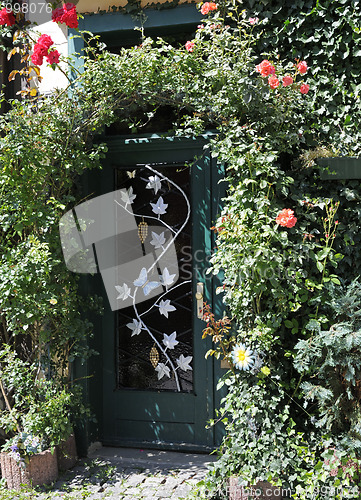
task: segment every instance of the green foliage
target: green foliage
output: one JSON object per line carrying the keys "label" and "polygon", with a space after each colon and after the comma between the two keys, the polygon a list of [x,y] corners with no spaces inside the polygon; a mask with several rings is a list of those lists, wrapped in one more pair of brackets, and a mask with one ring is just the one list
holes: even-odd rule
{"label": "green foliage", "polygon": [[89,417],[89,412],[81,402],[81,394],[79,386],[71,386],[63,389],[55,379],[50,380],[46,379],[39,363],[31,363],[21,360],[12,350],[10,346],[5,346],[0,352],[0,378],[2,387],[9,396],[7,402],[10,407],[0,412],[0,427],[14,437],[6,443],[5,449],[9,450],[10,444],[17,444],[22,440],[21,435],[30,435],[39,439],[42,443],[43,449],[56,445],[65,440],[70,436],[76,418]]}
{"label": "green foliage", "polygon": [[361,14],[359,1],[339,0],[298,0],[291,2],[284,0],[270,0],[258,2],[254,0],[243,0],[242,5],[250,16],[259,18],[259,24],[254,28],[261,33],[258,46],[260,51],[278,54],[283,58],[301,58],[306,60],[310,68],[308,80],[317,118],[314,122],[309,122],[311,130],[315,131],[319,140],[332,143],[345,154],[359,150],[359,127],[361,115],[360,102],[360,89],[361,26],[360,24]]}
{"label": "green foliage", "polygon": [[360,406],[361,394],[360,390],[361,380],[361,356],[360,311],[361,287],[358,278],[345,290],[335,292],[335,297],[332,303],[335,321],[329,330],[323,332],[318,324],[313,331],[311,337],[306,340],[300,340],[295,347],[297,354],[294,363],[299,372],[308,377],[310,381],[304,382],[301,386],[305,394],[305,399],[310,402],[317,401],[320,412],[316,426],[340,436],[346,449],[355,450],[359,455],[361,448],[361,415]]}
{"label": "green foliage", "polygon": [[[72,92],[58,92],[49,98],[12,103],[12,110],[1,119],[0,184],[1,189],[0,232],[2,282],[1,289],[2,340],[17,346],[25,335],[26,354],[36,353],[32,360],[49,358],[66,375],[65,365],[72,355],[88,356],[82,342],[91,326],[81,318],[76,279],[64,269],[59,249],[57,222],[64,211],[74,205],[79,194],[72,188],[81,172],[99,166],[105,148],[93,144],[94,134],[115,123],[123,133],[143,132],[166,109],[171,115],[168,134],[196,135],[211,129],[217,133],[209,145],[213,156],[226,166],[229,188],[223,210],[215,224],[217,250],[212,259],[212,273],[224,272],[224,300],[235,326],[229,333],[224,320],[212,320],[208,333],[217,341],[216,327],[229,337],[221,346],[231,349],[235,343],[243,342],[258,354],[257,366],[246,373],[229,372],[221,382],[230,387],[220,414],[226,429],[219,462],[214,467],[209,484],[235,473],[246,484],[254,484],[260,477],[293,488],[293,495],[303,499],[316,487],[354,484],[357,480],[357,460],[343,439],[345,432],[359,433],[359,408],[353,401],[359,390],[358,338],[353,324],[343,323],[331,329],[335,316],[335,290],[361,273],[360,238],[361,193],[359,181],[321,181],[312,161],[326,149],[343,153],[356,151],[360,142],[359,75],[359,6],[357,2],[335,1],[245,1],[243,12],[235,2],[222,2],[195,32],[193,51],[146,37],[141,45],[112,54],[100,47],[84,54],[84,71],[72,84]],[[274,90],[255,68],[266,57],[272,62],[281,84]],[[276,218],[285,207],[294,211],[298,222],[290,228],[276,223]],[[58,400],[40,407],[50,416],[66,403],[66,394],[60,391]],[[38,431],[48,425],[30,412],[30,421]],[[300,74],[295,63],[306,59],[309,67],[306,77]],[[327,460],[337,460],[337,482],[328,467]],[[300,85],[307,80],[311,87],[308,95],[300,93]],[[320,407],[306,405],[311,390]],[[282,86],[282,76],[292,75],[294,84]],[[248,17],[259,16],[259,23],[251,26]],[[349,422],[344,411],[352,406]],[[306,350],[310,342],[316,351]],[[336,458],[328,459],[329,449]]]}

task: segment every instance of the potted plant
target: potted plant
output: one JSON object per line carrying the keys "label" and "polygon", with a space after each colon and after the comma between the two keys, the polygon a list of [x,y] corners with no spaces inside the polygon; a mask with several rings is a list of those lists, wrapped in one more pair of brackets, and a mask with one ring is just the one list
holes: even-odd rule
{"label": "potted plant", "polygon": [[72,436],[73,418],[73,411],[75,407],[81,408],[79,391],[61,387],[60,382],[55,378],[47,379],[39,368],[39,364],[21,360],[18,355],[7,345],[0,353],[0,387],[3,398],[6,404],[6,409],[0,412],[0,425],[6,432],[8,437],[2,449],[1,458],[2,473],[6,480],[9,488],[18,488],[22,483],[35,485],[52,482],[57,478],[58,470],[57,456],[59,458],[60,468],[63,469],[74,464],[76,453],[74,441],[66,448],[63,444]]}
{"label": "potted plant", "polygon": [[54,450],[49,449],[45,441],[26,432],[21,432],[6,442],[0,455],[0,460],[2,475],[6,480],[8,489],[19,489],[22,484],[30,484],[34,486],[49,483],[55,481],[58,476],[58,471],[57,458]]}

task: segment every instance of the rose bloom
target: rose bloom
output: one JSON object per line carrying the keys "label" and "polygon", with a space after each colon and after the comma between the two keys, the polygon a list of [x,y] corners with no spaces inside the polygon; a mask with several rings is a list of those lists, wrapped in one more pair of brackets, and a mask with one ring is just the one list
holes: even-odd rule
{"label": "rose bloom", "polygon": [[[72,4],[66,4],[64,7],[64,13],[62,17],[62,22],[63,22],[70,28],[77,28],[78,26],[78,22],[77,13],[74,5]],[[72,8],[68,9],[67,11],[65,10],[67,6],[69,6],[72,5]]]}
{"label": "rose bloom", "polygon": [[0,10],[0,25],[3,25],[12,26],[15,24],[16,20],[14,15],[12,11],[8,12],[7,8],[4,7],[4,8]]}
{"label": "rose bloom", "polygon": [[47,62],[50,64],[58,64],[59,62],[60,54],[57,49],[50,51],[48,55],[46,57]]}
{"label": "rose bloom", "polygon": [[52,19],[54,22],[66,24],[69,28],[78,28],[78,21],[76,9],[75,5],[72,3],[66,3],[63,7],[59,7],[53,10],[52,15]]}
{"label": "rose bloom", "polygon": [[297,219],[294,215],[294,211],[290,209],[283,209],[279,214],[276,219],[276,223],[283,227],[291,228],[296,224],[297,220]]}
{"label": "rose bloom", "polygon": [[309,85],[307,84],[302,84],[300,88],[300,92],[303,94],[307,94],[309,91]]}
{"label": "rose bloom", "polygon": [[263,60],[260,64],[256,66],[256,71],[260,73],[264,77],[266,77],[270,75],[274,75],[275,73],[275,69],[273,65],[267,60]]}
{"label": "rose bloom", "polygon": [[217,10],[217,5],[213,2],[206,2],[202,5],[201,10],[201,14],[203,15],[207,15],[210,11]]}
{"label": "rose bloom", "polygon": [[193,49],[195,45],[195,43],[190,41],[187,41],[185,45],[186,50],[189,52],[193,52]]}
{"label": "rose bloom", "polygon": [[291,85],[293,82],[293,78],[291,76],[287,75],[285,76],[284,77],[282,83],[284,87]]}
{"label": "rose bloom", "polygon": [[304,74],[307,72],[308,66],[307,68],[307,63],[304,61],[302,61],[297,64],[297,68],[300,74]]}
{"label": "rose bloom", "polygon": [[274,76],[270,76],[268,80],[269,86],[273,89],[277,88],[280,84],[279,80]]}
{"label": "rose bloom", "polygon": [[259,18],[257,17],[255,18],[249,18],[249,20],[248,20],[251,25],[257,24],[259,20]]}
{"label": "rose bloom", "polygon": [[55,22],[62,22],[61,20],[62,16],[64,13],[63,7],[58,7],[52,11],[52,21]]}
{"label": "rose bloom", "polygon": [[44,55],[38,51],[36,50],[35,49],[31,57],[31,59],[32,63],[36,66],[39,66],[43,64],[43,59]]}
{"label": "rose bloom", "polygon": [[44,34],[40,36],[36,44],[36,46],[38,46],[46,48],[48,51],[52,44],[54,43],[52,39],[49,35]]}

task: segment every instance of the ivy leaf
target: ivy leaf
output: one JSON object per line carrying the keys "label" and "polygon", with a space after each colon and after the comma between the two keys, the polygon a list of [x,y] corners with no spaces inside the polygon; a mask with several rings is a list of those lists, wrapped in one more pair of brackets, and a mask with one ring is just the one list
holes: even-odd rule
{"label": "ivy leaf", "polygon": [[318,271],[322,273],[324,269],[324,266],[322,262],[318,261],[316,263],[317,269],[320,270]]}

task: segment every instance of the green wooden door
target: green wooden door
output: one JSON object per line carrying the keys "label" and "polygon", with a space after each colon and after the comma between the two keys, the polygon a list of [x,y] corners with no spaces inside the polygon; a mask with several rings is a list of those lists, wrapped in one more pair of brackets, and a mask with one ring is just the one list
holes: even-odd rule
{"label": "green wooden door", "polygon": [[[205,353],[211,346],[208,340],[202,340],[202,329],[205,325],[197,316],[197,302],[195,295],[198,283],[203,283],[205,301],[211,302],[215,285],[206,271],[212,243],[211,227],[216,210],[218,167],[202,149],[207,139],[171,139],[151,138],[127,139],[115,138],[107,142],[109,150],[102,175],[102,192],[126,188],[139,230],[140,245],[145,257],[152,249],[160,252],[173,236],[179,276],[174,269],[168,271],[168,276],[174,274],[174,283],[167,285],[164,268],[158,271],[163,287],[156,290],[156,297],[146,288],[156,281],[157,271],[149,277],[144,270],[134,276],[134,282],[143,301],[134,308],[133,304],[112,312],[107,304],[102,324],[102,380],[103,406],[101,439],[104,445],[116,445],[195,450],[210,449],[215,445],[214,429],[206,429],[206,421],[213,417],[214,407],[215,379],[220,375],[210,359],[205,360]],[[120,280],[118,285],[120,304],[125,291]],[[190,168],[187,164],[196,157],[200,158]]]}

